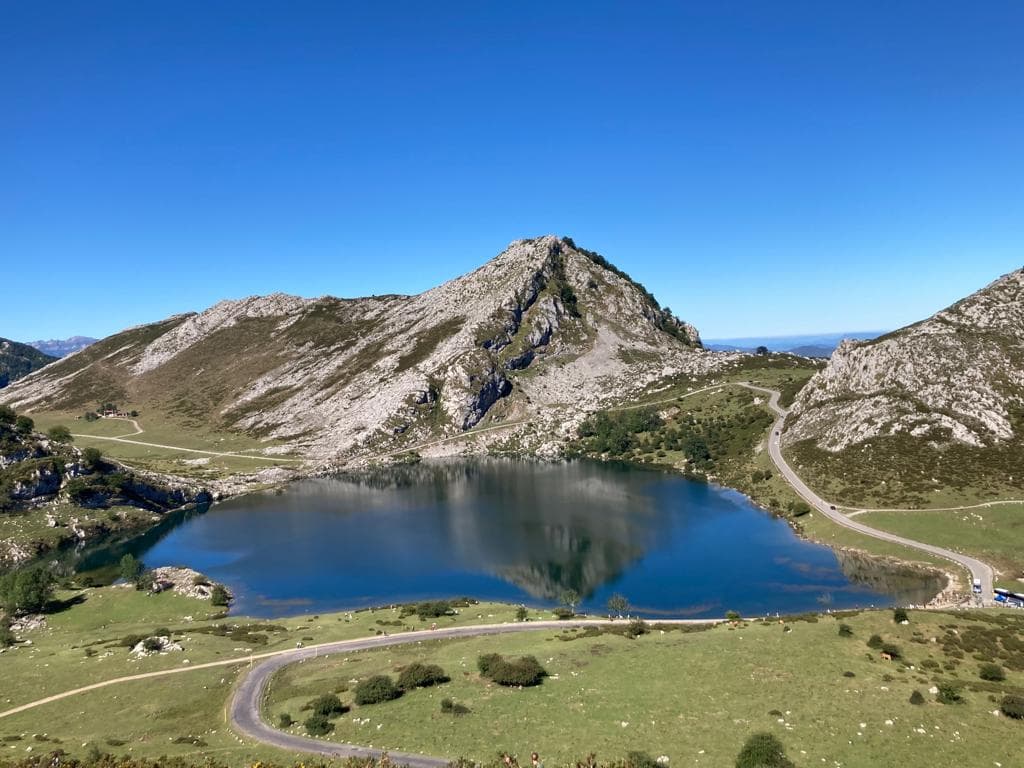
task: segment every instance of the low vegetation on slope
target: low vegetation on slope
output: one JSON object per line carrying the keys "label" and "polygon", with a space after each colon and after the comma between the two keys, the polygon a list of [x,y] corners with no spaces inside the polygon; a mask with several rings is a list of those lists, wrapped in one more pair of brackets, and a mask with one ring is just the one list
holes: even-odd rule
{"label": "low vegetation on slope", "polygon": [[27,345],[0,338],[0,388],[6,387],[10,383],[19,379],[40,368],[58,359]]}

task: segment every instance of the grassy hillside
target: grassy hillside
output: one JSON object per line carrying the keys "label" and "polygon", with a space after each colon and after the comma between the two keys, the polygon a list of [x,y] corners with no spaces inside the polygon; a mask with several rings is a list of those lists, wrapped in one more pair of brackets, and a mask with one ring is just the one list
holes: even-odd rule
{"label": "grassy hillside", "polygon": [[56,360],[57,358],[46,354],[28,345],[0,338],[0,389],[36,370]]}

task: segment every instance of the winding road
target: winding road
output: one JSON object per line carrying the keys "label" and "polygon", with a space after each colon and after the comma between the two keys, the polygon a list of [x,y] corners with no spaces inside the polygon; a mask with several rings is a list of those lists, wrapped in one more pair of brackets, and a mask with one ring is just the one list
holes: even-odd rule
{"label": "winding road", "polygon": [[779,404],[780,392],[748,383],[740,383],[746,388],[769,395],[769,406],[777,418],[772,427],[768,444],[770,457],[778,470],[793,488],[807,503],[837,524],[854,531],[882,540],[916,549],[949,560],[962,566],[970,572],[973,580],[980,580],[983,604],[991,604],[993,592],[994,572],[991,566],[973,557],[940,547],[909,539],[868,526],[850,518],[810,489],[786,462],[781,449],[781,435],[788,411]]}

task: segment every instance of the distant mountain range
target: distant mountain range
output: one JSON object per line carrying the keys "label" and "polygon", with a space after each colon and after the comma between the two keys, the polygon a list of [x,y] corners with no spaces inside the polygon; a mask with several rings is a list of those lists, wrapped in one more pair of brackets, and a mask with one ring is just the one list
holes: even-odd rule
{"label": "distant mountain range", "polygon": [[59,358],[95,343],[98,339],[82,336],[74,336],[67,339],[61,340],[56,339],[27,342],[27,345],[32,347],[50,356]]}
{"label": "distant mountain range", "polygon": [[789,353],[806,357],[828,358],[843,340],[870,340],[882,335],[886,332],[877,329],[876,331],[855,331],[835,333],[766,337],[749,337],[705,340],[705,348],[715,351],[755,352],[761,346],[767,347],[769,351]]}

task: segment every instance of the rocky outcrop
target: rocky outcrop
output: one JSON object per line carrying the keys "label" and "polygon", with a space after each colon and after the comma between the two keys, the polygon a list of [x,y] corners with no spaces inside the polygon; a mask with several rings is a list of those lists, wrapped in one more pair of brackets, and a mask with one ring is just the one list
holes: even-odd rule
{"label": "rocky outcrop", "polygon": [[230,598],[233,594],[223,585],[212,582],[197,571],[188,568],[167,566],[153,569],[148,575],[151,580],[150,591],[156,593],[173,590],[177,594],[199,600],[208,600],[212,598],[215,586],[221,586]]}
{"label": "rocky outcrop", "polygon": [[980,448],[1020,438],[1014,420],[1024,406],[1024,270],[1006,275],[980,291],[928,319],[869,342],[843,342],[833,354],[827,366],[810,380],[795,402],[784,439],[789,444],[807,440],[828,451],[837,452],[878,437],[904,435],[937,444],[952,442]]}
{"label": "rocky outcrop", "polygon": [[641,286],[596,253],[577,247],[570,239],[548,236],[518,241],[478,269],[416,296],[384,296],[347,300],[330,297],[306,299],[278,294],[220,303],[207,310],[132,329],[92,345],[9,388],[0,399],[23,408],[76,409],[105,398],[177,419],[185,411],[192,420],[284,441],[283,446],[322,462],[348,462],[449,437],[479,425],[552,419],[555,424],[570,424],[589,411],[627,399],[658,381],[683,374],[700,376],[728,364],[731,358],[703,351],[696,330],[662,306]]}

